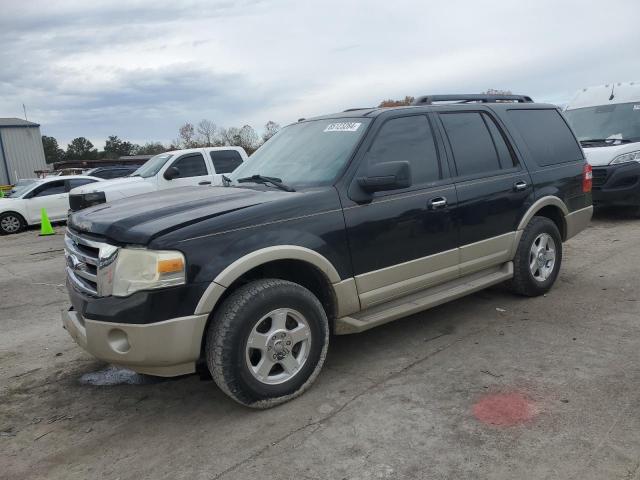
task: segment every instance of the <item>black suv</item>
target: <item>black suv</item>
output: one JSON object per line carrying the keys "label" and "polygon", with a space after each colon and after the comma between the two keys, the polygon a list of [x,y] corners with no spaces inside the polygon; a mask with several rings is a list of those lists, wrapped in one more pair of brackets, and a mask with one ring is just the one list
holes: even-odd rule
{"label": "black suv", "polygon": [[197,362],[204,359],[217,385],[234,399],[251,407],[269,407],[297,396],[312,384],[323,364],[331,335],[359,332],[423,310],[498,283],[509,282],[514,293],[537,296],[549,290],[557,278],[562,258],[562,243],[586,227],[592,215],[591,171],[575,138],[556,106],[532,103],[528,97],[422,96],[410,107],[360,109],[299,121],[281,130],[226,179],[226,187],[189,187],[137,196],[72,213],[66,235],[67,285],[73,307],[63,315],[63,324],[80,345],[98,358],[148,374],[172,376],[194,372]]}

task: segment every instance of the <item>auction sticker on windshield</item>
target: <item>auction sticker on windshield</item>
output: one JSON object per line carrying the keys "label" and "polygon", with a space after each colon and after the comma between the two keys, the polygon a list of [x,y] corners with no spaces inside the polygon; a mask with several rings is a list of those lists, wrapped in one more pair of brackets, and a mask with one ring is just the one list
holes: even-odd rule
{"label": "auction sticker on windshield", "polygon": [[634,110],[640,110],[640,104],[634,104],[633,109]]}
{"label": "auction sticker on windshield", "polygon": [[328,125],[324,130],[324,132],[354,132],[358,130],[362,123],[356,122],[342,122],[340,123],[333,123]]}

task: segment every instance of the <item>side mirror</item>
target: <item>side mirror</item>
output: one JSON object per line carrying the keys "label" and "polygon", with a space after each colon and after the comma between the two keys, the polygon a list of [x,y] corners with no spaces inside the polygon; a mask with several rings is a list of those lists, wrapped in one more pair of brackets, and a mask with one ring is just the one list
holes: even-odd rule
{"label": "side mirror", "polygon": [[163,175],[163,177],[167,180],[172,180],[180,175],[179,169],[178,168],[174,166],[169,166],[165,171]]}
{"label": "side mirror", "polygon": [[411,171],[409,162],[405,161],[396,161],[392,162],[387,162],[370,165],[367,170],[366,175],[357,179],[359,186],[367,192],[372,193],[378,191],[383,191],[407,188],[411,186]]}

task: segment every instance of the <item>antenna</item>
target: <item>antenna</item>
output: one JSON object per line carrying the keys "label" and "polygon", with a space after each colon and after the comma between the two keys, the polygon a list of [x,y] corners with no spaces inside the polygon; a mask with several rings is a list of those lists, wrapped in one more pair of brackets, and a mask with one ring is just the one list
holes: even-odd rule
{"label": "antenna", "polygon": [[612,83],[611,96],[610,94],[609,101],[610,101],[614,99],[615,98],[614,91],[615,83]]}
{"label": "antenna", "polygon": [[26,109],[26,107],[24,103],[21,105],[23,106],[23,110],[26,122],[27,121],[28,121]]}

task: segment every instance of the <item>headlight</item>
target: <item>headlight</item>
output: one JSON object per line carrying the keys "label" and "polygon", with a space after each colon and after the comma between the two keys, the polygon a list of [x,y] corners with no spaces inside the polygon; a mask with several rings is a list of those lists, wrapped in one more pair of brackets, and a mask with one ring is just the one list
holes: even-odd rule
{"label": "headlight", "polygon": [[156,289],[185,284],[185,260],[182,253],[174,251],[157,251],[141,249],[121,248],[118,253],[115,267],[113,271],[113,284],[112,295],[117,296],[126,296],[140,290]]}
{"label": "headlight", "polygon": [[640,151],[635,151],[628,153],[622,154],[614,158],[610,163],[610,165],[626,163],[635,161],[640,163]]}
{"label": "headlight", "polygon": [[104,192],[90,192],[92,193],[78,194],[72,194],[69,196],[70,208],[73,211],[77,211],[95,205],[106,203],[106,198]]}

